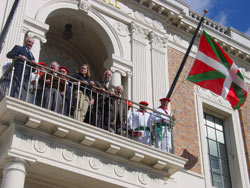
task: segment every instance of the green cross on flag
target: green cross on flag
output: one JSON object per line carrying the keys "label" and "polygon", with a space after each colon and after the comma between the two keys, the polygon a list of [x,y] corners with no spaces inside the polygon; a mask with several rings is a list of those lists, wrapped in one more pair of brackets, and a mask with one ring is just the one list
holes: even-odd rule
{"label": "green cross on flag", "polygon": [[247,88],[246,83],[243,76],[240,71],[236,65],[232,60],[214,40],[204,31],[201,37],[199,47],[195,61],[192,68],[189,73],[187,80],[188,80],[198,85],[203,88],[208,89],[219,95],[220,95],[230,102],[233,109],[237,109],[243,105],[246,100],[247,96]]}

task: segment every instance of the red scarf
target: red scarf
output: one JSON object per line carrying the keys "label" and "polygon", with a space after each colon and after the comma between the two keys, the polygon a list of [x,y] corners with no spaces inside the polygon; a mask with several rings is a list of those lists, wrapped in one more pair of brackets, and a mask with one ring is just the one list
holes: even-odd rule
{"label": "red scarf", "polygon": [[144,113],[145,111],[138,109],[137,111],[142,113],[144,116]]}
{"label": "red scarf", "polygon": [[162,109],[163,109],[166,114],[168,114],[167,108],[162,106],[158,107]]}
{"label": "red scarf", "polygon": [[[40,71],[39,74],[41,76],[45,73],[42,71]],[[33,74],[38,74],[38,71],[37,71]]]}

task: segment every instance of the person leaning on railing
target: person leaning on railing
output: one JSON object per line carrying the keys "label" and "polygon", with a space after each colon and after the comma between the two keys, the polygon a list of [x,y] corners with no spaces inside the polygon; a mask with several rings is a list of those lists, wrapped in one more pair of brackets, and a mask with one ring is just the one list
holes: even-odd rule
{"label": "person leaning on railing", "polygon": [[[169,116],[171,115],[170,111],[168,109],[168,104],[170,101],[170,99],[168,98],[161,98],[160,100],[161,104],[158,108],[154,109],[158,112],[154,112],[152,118],[155,128],[155,144],[156,148],[157,148],[163,151],[171,152],[172,148],[171,137],[171,131],[172,127],[171,120]],[[166,116],[164,115],[162,114],[166,114]],[[156,113],[159,112],[161,113]]]}
{"label": "person leaning on railing", "polygon": [[142,101],[138,104],[140,104],[139,108],[137,111],[133,111],[129,117],[128,122],[129,129],[131,130],[130,133],[133,139],[139,142],[149,145],[151,145],[151,133],[150,129],[151,119],[151,113],[147,112],[147,111],[146,107],[149,105],[146,101]]}
{"label": "person leaning on railing", "polygon": [[[44,67],[48,66],[43,62],[39,62],[37,65],[35,72],[33,72],[31,73],[30,84],[28,98],[27,102],[34,104],[34,103],[39,106],[40,104],[42,93],[42,84],[41,86],[38,82],[41,76],[43,76],[45,72],[46,71]],[[43,66],[40,66],[41,65]]]}
{"label": "person leaning on railing", "polygon": [[[74,109],[74,119],[76,119],[80,121],[84,121],[86,113],[87,113],[89,105],[90,102],[91,104],[90,93],[90,89],[94,86],[94,82],[89,79],[91,75],[90,74],[90,69],[88,64],[84,64],[79,68],[79,72],[73,75],[72,77],[77,79],[80,81],[79,85],[77,84],[79,83],[74,80],[73,79],[74,85]],[[77,103],[78,100],[78,105]]]}
{"label": "person leaning on railing", "polygon": [[[17,98],[19,97],[19,93],[21,92],[20,99],[25,101],[27,96],[29,82],[29,78],[31,73],[31,66],[35,66],[36,64],[35,59],[33,55],[30,51],[33,45],[34,41],[32,38],[28,37],[24,40],[24,45],[22,46],[15,45],[13,49],[7,53],[6,57],[14,60],[14,69],[15,67],[13,78],[10,96]],[[24,61],[26,61],[26,66],[24,72],[24,76],[23,73]],[[22,82],[21,84],[22,78],[23,76],[23,84]],[[22,89],[20,89],[21,85],[22,84]]]}
{"label": "person leaning on railing", "polygon": [[[41,77],[41,81],[45,81],[45,87],[43,103],[43,107],[50,110],[60,113],[62,112],[61,103],[62,105],[62,94],[64,94],[65,90],[65,85],[66,79],[63,75],[58,73],[59,69],[59,65],[57,64],[54,69],[57,72],[51,71]],[[45,78],[46,76],[46,80]]]}
{"label": "person leaning on railing", "polygon": [[115,95],[114,90],[114,86],[112,86],[110,82],[112,77],[112,73],[110,70],[106,70],[104,73],[102,81],[96,81],[95,84],[97,88],[97,93],[94,94],[94,104],[91,109],[91,116],[90,120],[89,120],[91,124],[101,128],[104,128],[105,130],[109,130],[110,124],[112,118],[112,114],[110,108],[112,108],[110,97]]}
{"label": "person leaning on railing", "polygon": [[115,88],[115,96],[112,96],[111,99],[111,103],[112,107],[110,109],[112,114],[111,117],[111,122],[110,126],[111,130],[109,131],[114,132],[118,134],[121,134],[122,129],[122,125],[127,121],[127,106],[124,101],[121,97],[122,97],[123,90],[123,86],[121,85],[120,85]]}
{"label": "person leaning on railing", "polygon": [[[62,108],[62,113],[67,116],[71,115],[69,113],[70,104],[71,92],[71,90],[70,85],[67,80],[65,80],[64,91],[65,92],[61,92],[62,100],[61,106]],[[63,75],[68,75],[69,71],[67,67],[63,66],[60,66],[59,68],[59,72]]]}

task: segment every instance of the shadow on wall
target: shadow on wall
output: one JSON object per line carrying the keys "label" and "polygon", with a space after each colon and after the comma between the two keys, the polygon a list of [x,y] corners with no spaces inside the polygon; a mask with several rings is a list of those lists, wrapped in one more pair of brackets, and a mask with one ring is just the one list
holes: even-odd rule
{"label": "shadow on wall", "polygon": [[189,170],[193,168],[198,161],[198,157],[197,157],[192,154],[187,150],[185,149],[182,154],[181,157],[188,159],[188,160],[185,165],[184,168]]}

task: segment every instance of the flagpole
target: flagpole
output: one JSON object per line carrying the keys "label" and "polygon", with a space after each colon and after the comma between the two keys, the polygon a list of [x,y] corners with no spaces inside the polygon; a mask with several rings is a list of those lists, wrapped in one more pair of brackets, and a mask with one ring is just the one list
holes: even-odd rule
{"label": "flagpole", "polygon": [[196,29],[191,41],[187,50],[183,59],[176,75],[171,86],[169,91],[167,95],[167,98],[170,98],[175,87],[179,77],[181,73],[186,61],[193,44],[195,40],[197,34],[200,28],[203,21],[204,21],[204,16],[209,12],[206,10],[204,10],[204,13]]}
{"label": "flagpole", "polygon": [[19,1],[20,0],[15,0],[15,2],[14,2],[8,17],[4,27],[1,33],[0,38],[0,55],[1,53],[5,39],[7,35],[10,25],[12,21],[18,5]]}

